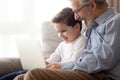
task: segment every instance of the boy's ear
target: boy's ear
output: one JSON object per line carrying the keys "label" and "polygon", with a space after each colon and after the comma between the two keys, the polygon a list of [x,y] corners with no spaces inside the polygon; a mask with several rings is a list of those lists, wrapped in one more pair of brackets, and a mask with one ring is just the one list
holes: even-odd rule
{"label": "boy's ear", "polygon": [[78,32],[79,31],[81,26],[80,25],[79,23],[76,23],[75,28]]}

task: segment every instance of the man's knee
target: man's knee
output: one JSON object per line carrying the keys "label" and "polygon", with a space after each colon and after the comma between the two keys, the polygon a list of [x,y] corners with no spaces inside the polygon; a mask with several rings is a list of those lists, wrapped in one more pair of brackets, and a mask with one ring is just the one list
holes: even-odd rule
{"label": "man's knee", "polygon": [[24,80],[24,74],[22,74],[17,76],[12,80]]}
{"label": "man's knee", "polygon": [[35,68],[30,70],[26,73],[29,74],[35,74],[42,71],[43,70],[45,69],[37,68]]}
{"label": "man's knee", "polygon": [[24,77],[25,80],[38,80],[39,77],[42,71],[43,70],[45,69],[36,68],[34,69],[32,69],[27,72]]}

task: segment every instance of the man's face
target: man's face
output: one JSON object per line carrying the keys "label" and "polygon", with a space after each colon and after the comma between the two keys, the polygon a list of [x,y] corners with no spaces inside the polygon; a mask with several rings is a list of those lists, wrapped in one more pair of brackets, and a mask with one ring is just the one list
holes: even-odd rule
{"label": "man's face", "polygon": [[86,24],[88,27],[91,26],[94,19],[94,16],[90,6],[92,5],[88,4],[83,4],[79,2],[79,0],[75,1],[71,1],[71,6],[73,10],[75,15],[74,18],[77,20],[83,20],[87,23]]}
{"label": "man's face", "polygon": [[72,1],[71,4],[71,6],[75,15],[76,16],[74,16],[76,20],[80,20],[79,19],[81,20],[85,18],[83,18],[84,14],[83,11],[84,7],[82,7],[83,5],[76,1]]}

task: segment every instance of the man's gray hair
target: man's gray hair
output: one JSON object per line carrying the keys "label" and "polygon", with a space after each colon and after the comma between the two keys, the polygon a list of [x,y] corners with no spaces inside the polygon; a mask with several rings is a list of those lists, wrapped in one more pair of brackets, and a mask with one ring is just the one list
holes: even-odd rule
{"label": "man's gray hair", "polygon": [[[106,0],[94,0],[97,5],[97,8],[106,7],[109,5],[107,3]],[[91,4],[91,1],[89,0],[78,0],[83,4]]]}

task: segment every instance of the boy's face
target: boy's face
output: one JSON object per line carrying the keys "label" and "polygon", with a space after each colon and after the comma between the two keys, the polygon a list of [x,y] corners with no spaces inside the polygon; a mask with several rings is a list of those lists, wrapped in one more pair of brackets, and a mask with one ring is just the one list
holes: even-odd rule
{"label": "boy's face", "polygon": [[70,26],[65,25],[67,24],[58,23],[54,23],[55,28],[60,39],[61,38],[65,43],[69,43],[73,41],[80,35],[80,30],[79,32],[80,27],[81,26],[76,24],[74,27]]}

